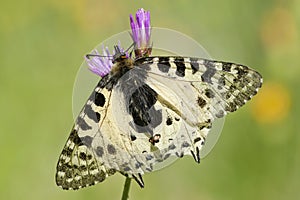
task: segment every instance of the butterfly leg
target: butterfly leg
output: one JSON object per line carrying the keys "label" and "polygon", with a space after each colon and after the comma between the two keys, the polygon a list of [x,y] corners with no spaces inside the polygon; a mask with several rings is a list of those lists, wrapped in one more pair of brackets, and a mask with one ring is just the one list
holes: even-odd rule
{"label": "butterfly leg", "polygon": [[127,177],[132,178],[136,181],[141,188],[144,188],[144,182],[142,178],[142,175],[140,173],[136,174],[128,174],[121,172],[120,173]]}
{"label": "butterfly leg", "polygon": [[144,182],[142,178],[142,176],[139,172],[138,175],[139,176],[132,175],[132,176],[137,183],[138,183],[141,188],[144,188]]}

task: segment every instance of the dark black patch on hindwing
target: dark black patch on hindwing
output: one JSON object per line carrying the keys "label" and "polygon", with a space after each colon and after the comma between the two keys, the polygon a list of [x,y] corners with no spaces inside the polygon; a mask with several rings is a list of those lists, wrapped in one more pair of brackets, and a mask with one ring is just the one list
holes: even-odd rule
{"label": "dark black patch on hindwing", "polygon": [[86,153],[82,152],[79,153],[79,158],[82,160],[86,160],[87,158],[87,157]]}
{"label": "dark black patch on hindwing", "polygon": [[107,150],[109,154],[115,155],[116,154],[116,150],[114,146],[112,144],[108,144],[107,146]]}
{"label": "dark black patch on hindwing", "polygon": [[169,125],[167,126],[172,125],[173,121],[171,117],[169,116],[168,116],[166,121],[166,125]]}
{"label": "dark black patch on hindwing", "polygon": [[131,141],[135,141],[137,139],[136,136],[131,134],[130,137]]}
{"label": "dark black patch on hindwing", "polygon": [[83,144],[87,146],[87,147],[91,147],[91,146],[93,139],[93,138],[87,135],[87,136],[82,137],[80,138]]}
{"label": "dark black patch on hindwing", "polygon": [[177,149],[176,148],[175,144],[170,144],[172,145],[169,145],[168,149],[171,150]]}
{"label": "dark black patch on hindwing", "polygon": [[103,147],[99,146],[95,149],[95,151],[97,155],[97,156],[102,157],[104,153],[104,151]]}
{"label": "dark black patch on hindwing", "polygon": [[156,103],[157,99],[157,93],[151,88],[148,85],[144,84],[136,89],[132,94],[129,100],[129,112],[132,116],[134,123],[139,126],[143,127],[149,125],[153,126],[155,127],[161,123],[162,117],[162,112],[154,109],[153,106]]}

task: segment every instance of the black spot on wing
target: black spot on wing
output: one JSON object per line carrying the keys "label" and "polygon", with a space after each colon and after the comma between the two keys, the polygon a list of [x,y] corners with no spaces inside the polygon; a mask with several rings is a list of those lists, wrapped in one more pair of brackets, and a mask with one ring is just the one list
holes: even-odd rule
{"label": "black spot on wing", "polygon": [[74,129],[73,129],[69,137],[69,140],[75,144],[75,145],[79,146],[83,145],[82,141],[78,135],[77,131]]}
{"label": "black spot on wing", "polygon": [[87,104],[84,109],[84,113],[91,119],[95,122],[98,123],[100,119],[100,115],[99,113],[94,111],[91,106],[92,105],[89,105]]}
{"label": "black spot on wing", "polygon": [[180,152],[176,152],[175,154],[177,157],[181,158],[185,155],[184,154],[183,152],[178,153]]}
{"label": "black spot on wing", "polygon": [[223,110],[219,110],[218,113],[217,112],[215,116],[218,118],[222,118],[225,114]]}
{"label": "black spot on wing", "polygon": [[137,164],[136,162],[135,165],[136,169],[141,168],[139,167],[143,166],[143,163],[142,163],[138,161],[137,160]]}
{"label": "black spot on wing", "polygon": [[225,107],[225,111],[232,112],[236,111],[237,109],[236,105],[232,102],[231,102],[227,103],[227,105]]}
{"label": "black spot on wing", "polygon": [[166,154],[165,154],[163,159],[165,160],[169,158],[171,155],[172,154],[168,153]]}
{"label": "black spot on wing", "polygon": [[93,138],[87,135],[88,136],[85,136],[80,138],[84,145],[88,146],[86,147],[91,147],[91,146],[93,139]]}
{"label": "black spot on wing", "polygon": [[169,71],[170,67],[169,57],[159,57],[159,60],[157,64],[158,68],[161,72],[166,73]]}
{"label": "black spot on wing", "polygon": [[126,172],[127,172],[131,170],[132,169],[128,166],[127,166],[122,169]]}
{"label": "black spot on wing", "polygon": [[190,147],[191,145],[186,141],[185,140],[182,144],[182,148]]}
{"label": "black spot on wing", "polygon": [[147,159],[145,160],[149,160],[148,161],[153,159],[155,157],[151,156],[153,155],[147,154],[145,158]]}
{"label": "black spot on wing", "polygon": [[206,105],[206,101],[201,97],[199,96],[197,100],[198,105],[202,108]]}
{"label": "black spot on wing", "polygon": [[170,144],[172,145],[169,145],[168,149],[171,150],[177,149],[176,148],[176,146],[174,144]]}
{"label": "black spot on wing", "polygon": [[107,150],[109,154],[115,155],[116,154],[116,150],[114,146],[112,144],[108,144],[107,146]]}
{"label": "black spot on wing", "polygon": [[226,62],[222,63],[222,70],[228,72],[232,71],[231,70],[231,63],[224,63]]}
{"label": "black spot on wing", "polygon": [[71,157],[73,150],[74,149],[72,149],[68,147],[69,148],[64,148],[61,154],[67,156],[67,157]]}
{"label": "black spot on wing", "polygon": [[238,66],[234,69],[237,70],[237,78],[239,79],[247,75],[248,73],[248,71],[246,67]]}
{"label": "black spot on wing", "polygon": [[96,112],[96,117],[98,122],[99,122],[101,117],[100,113]]}
{"label": "black spot on wing", "polygon": [[199,69],[199,65],[198,60],[200,59],[196,58],[190,58],[190,62],[192,70],[192,74],[195,74]]}
{"label": "black spot on wing", "polygon": [[214,98],[215,96],[214,92],[210,89],[206,89],[205,91],[205,95],[209,98]]}
{"label": "black spot on wing", "polygon": [[169,116],[168,116],[166,121],[166,125],[169,125],[167,126],[172,125],[173,121],[171,117]]}
{"label": "black spot on wing", "polygon": [[105,100],[106,102],[105,97],[102,93],[96,92],[95,93],[95,104],[98,106],[103,107],[105,104]]}
{"label": "black spot on wing", "polygon": [[92,127],[87,124],[87,123],[83,118],[79,117],[77,118],[77,122],[76,122],[82,130],[90,130]]}
{"label": "black spot on wing", "polygon": [[137,139],[135,135],[130,135],[130,137],[131,141],[135,141]]}
{"label": "black spot on wing", "polygon": [[79,158],[82,160],[86,160],[87,158],[86,153],[82,152],[79,153]]}
{"label": "black spot on wing", "polygon": [[202,138],[198,137],[194,139],[194,144],[200,141],[202,140],[200,139]]}
{"label": "black spot on wing", "polygon": [[97,156],[102,157],[104,153],[104,151],[103,147],[99,146],[98,146],[95,151],[97,155]]}
{"label": "black spot on wing", "polygon": [[186,67],[184,62],[184,58],[178,57],[176,57],[174,61],[175,64],[177,68],[176,67],[176,72],[175,72],[177,76],[184,77],[185,75],[185,71]]}
{"label": "black spot on wing", "polygon": [[202,81],[205,82],[212,84],[212,82],[211,78],[215,75],[216,71],[215,66],[213,61],[205,60],[204,63],[205,68],[206,66],[206,70],[201,76]]}
{"label": "black spot on wing", "polygon": [[221,76],[218,81],[218,84],[221,86],[225,86],[226,83],[225,78],[224,76]]}

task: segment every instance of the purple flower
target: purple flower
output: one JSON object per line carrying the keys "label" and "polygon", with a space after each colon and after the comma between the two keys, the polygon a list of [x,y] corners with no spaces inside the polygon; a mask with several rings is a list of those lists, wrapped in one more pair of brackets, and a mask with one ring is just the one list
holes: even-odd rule
{"label": "purple flower", "polygon": [[[100,76],[100,77],[104,77],[105,75],[109,74],[113,65],[114,60],[113,60],[116,53],[114,49],[113,52],[113,54],[110,54],[108,47],[104,47],[102,44],[102,49],[103,53],[101,56],[99,53],[96,49],[92,51],[92,53],[85,56],[85,59],[88,65],[90,70],[94,73]],[[117,48],[119,49],[121,53],[124,53],[124,49],[121,46],[120,42],[118,42]],[[125,53],[127,58],[129,57],[128,52]]]}
{"label": "purple flower", "polygon": [[112,60],[112,56],[109,51],[107,46],[105,49],[103,45],[102,47],[103,51],[103,55],[100,55],[98,51],[96,49],[91,52],[93,53],[89,56],[86,56],[85,58],[90,70],[94,73],[100,76],[100,77],[104,77],[106,75],[110,72],[113,65]]}
{"label": "purple flower", "polygon": [[151,34],[150,16],[150,12],[146,11],[142,8],[136,12],[135,21],[132,15],[130,13],[130,24],[132,32],[131,36],[135,44],[135,51],[136,57],[138,57],[147,56],[151,54],[151,49],[152,51],[151,44],[151,40],[150,42]]}

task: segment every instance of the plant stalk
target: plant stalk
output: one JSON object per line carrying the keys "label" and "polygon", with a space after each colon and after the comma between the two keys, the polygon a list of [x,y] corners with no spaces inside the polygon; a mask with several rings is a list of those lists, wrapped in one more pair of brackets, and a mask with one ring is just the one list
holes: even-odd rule
{"label": "plant stalk", "polygon": [[123,190],[122,199],[120,200],[128,200],[129,197],[128,196],[130,188],[131,182],[131,178],[127,177],[126,177],[124,186]]}

